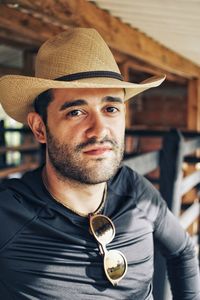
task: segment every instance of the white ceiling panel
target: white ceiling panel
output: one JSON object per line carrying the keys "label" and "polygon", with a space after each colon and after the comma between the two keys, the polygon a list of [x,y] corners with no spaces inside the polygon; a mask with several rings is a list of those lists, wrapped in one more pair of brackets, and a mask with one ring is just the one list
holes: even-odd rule
{"label": "white ceiling panel", "polygon": [[200,65],[200,0],[144,0],[96,0],[91,2],[93,2],[101,8],[109,11],[112,15],[120,18],[124,22],[129,24],[133,27],[138,29],[174,51],[180,54],[199,65]]}

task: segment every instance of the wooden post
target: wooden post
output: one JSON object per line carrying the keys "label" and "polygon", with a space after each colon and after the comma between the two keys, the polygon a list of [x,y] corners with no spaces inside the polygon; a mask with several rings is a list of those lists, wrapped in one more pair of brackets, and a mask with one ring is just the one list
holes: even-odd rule
{"label": "wooden post", "polygon": [[[180,132],[176,130],[171,130],[164,138],[160,158],[160,191],[162,196],[166,201],[169,208],[177,217],[180,213],[181,203],[181,195],[180,190],[182,177],[183,175],[182,169],[183,157],[184,157],[183,150],[183,138]],[[161,255],[159,251],[156,251],[154,284],[155,288],[154,293],[154,300],[171,300],[172,298],[168,280],[166,274],[166,264],[164,259]]]}
{"label": "wooden post", "polygon": [[[137,139],[138,141],[138,137],[134,137],[130,135],[126,135],[125,142],[125,147],[126,153],[132,153],[134,150],[134,140]],[[129,65],[127,61],[126,62],[122,62],[118,63],[119,67],[125,81],[130,81],[129,74]],[[130,101],[126,101],[125,106],[126,104],[126,129],[131,127],[132,122],[131,121],[131,110]]]}
{"label": "wooden post", "polygon": [[200,131],[200,80],[199,78],[197,79],[193,79],[189,80],[188,85],[188,105],[187,124],[187,128],[190,130]]}
{"label": "wooden post", "polygon": [[160,190],[161,194],[167,203],[168,207],[172,211],[174,215],[179,216],[180,212],[181,204],[181,199],[180,186],[183,175],[182,167],[184,155],[183,142],[184,144],[183,138],[181,134],[178,130],[171,130],[165,137],[163,141],[163,147],[161,152],[160,163]]}
{"label": "wooden post", "polygon": [[35,55],[35,51],[25,50],[23,53],[23,74],[29,76],[33,76],[34,74],[34,63]]}
{"label": "wooden post", "polygon": [[[0,146],[4,146],[6,145],[5,141],[4,124],[4,120],[0,120]],[[4,153],[5,154],[1,154],[0,157],[0,168],[4,168],[6,165],[6,154]]]}
{"label": "wooden post", "polygon": [[[123,63],[118,63],[120,70],[125,81],[129,81],[130,80],[129,75],[129,67],[127,63],[125,62]],[[128,100],[126,103],[126,128],[130,128],[131,126],[131,122],[130,105]]]}

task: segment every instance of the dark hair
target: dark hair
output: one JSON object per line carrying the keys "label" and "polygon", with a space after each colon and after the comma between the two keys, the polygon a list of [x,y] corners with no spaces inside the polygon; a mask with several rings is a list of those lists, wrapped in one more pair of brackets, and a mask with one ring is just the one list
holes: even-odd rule
{"label": "dark hair", "polygon": [[51,88],[38,95],[34,102],[34,107],[36,112],[41,116],[43,121],[46,126],[47,124],[47,110],[48,106],[53,99],[52,92]]}

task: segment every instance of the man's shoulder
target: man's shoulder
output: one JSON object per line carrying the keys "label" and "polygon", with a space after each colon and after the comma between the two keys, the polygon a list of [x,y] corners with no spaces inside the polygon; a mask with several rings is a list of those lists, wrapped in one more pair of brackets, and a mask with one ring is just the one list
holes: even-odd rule
{"label": "man's shoulder", "polygon": [[[0,195],[6,195],[9,197],[18,194],[31,194],[31,192],[33,185],[37,182],[35,182],[38,176],[38,173],[41,171],[38,169],[35,170],[27,172],[20,178],[13,178],[4,180],[1,184],[0,182]],[[0,203],[2,202],[1,199],[2,199],[0,196]]]}
{"label": "man's shoulder", "polygon": [[34,201],[30,200],[33,194],[30,187],[28,183],[27,176],[33,176],[34,172],[30,174],[27,174],[20,179],[9,179],[0,184],[0,227],[5,229],[1,231],[0,238],[0,249],[4,245],[6,241],[14,236],[17,231],[22,227],[29,221],[35,217],[37,213],[37,211],[34,205]]}
{"label": "man's shoulder", "polygon": [[0,207],[6,205],[8,205],[8,202],[13,200],[13,201],[17,200],[17,197],[15,197],[17,193],[17,191],[23,190],[24,185],[22,181],[22,179],[16,178],[10,178],[12,179],[7,179],[0,183]]}

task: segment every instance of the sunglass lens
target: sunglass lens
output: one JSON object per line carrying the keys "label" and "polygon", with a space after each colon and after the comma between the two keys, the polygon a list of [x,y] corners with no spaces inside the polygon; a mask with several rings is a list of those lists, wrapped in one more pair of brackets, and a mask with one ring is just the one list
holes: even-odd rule
{"label": "sunglass lens", "polygon": [[126,260],[120,252],[116,250],[110,250],[106,255],[104,259],[104,266],[109,277],[113,280],[121,279],[125,273],[127,268],[127,265]]}
{"label": "sunglass lens", "polygon": [[92,219],[91,224],[93,229],[93,233],[94,233],[97,240],[102,244],[108,244],[113,238],[115,234],[115,230],[112,224],[109,220],[109,219],[105,217],[100,215],[97,215]]}

